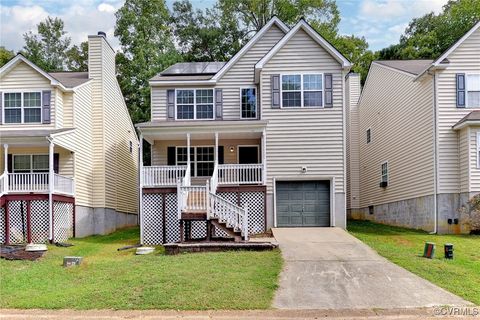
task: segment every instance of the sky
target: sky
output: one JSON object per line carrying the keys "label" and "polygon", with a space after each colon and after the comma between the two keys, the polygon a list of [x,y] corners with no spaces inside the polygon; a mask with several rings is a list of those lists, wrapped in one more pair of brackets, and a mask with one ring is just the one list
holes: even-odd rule
{"label": "sky", "polygon": [[[115,49],[120,49],[118,40],[114,38],[115,11],[122,6],[124,0],[0,0],[0,45],[12,50],[17,51],[23,47],[24,43],[22,35],[29,30],[36,31],[36,25],[50,15],[62,18],[74,45],[87,40],[87,35],[96,34],[99,30],[106,32],[109,41]],[[341,34],[361,36],[365,37],[372,50],[378,50],[398,42],[400,36],[411,19],[432,11],[438,13],[447,0],[336,0],[341,16],[341,22],[338,28]],[[191,0],[195,7],[202,9],[212,6],[215,0]],[[170,8],[174,0],[166,0]]]}

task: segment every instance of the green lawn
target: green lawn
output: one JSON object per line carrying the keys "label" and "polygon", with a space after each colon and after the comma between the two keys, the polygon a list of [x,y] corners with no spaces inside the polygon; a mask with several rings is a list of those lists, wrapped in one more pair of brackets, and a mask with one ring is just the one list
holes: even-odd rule
{"label": "green lawn", "polygon": [[[282,265],[280,251],[251,252],[247,251],[185,254],[174,256],[167,256],[161,253],[162,247],[157,248],[160,253],[144,256],[135,256],[133,250],[117,252],[117,248],[138,242],[138,228],[123,230],[107,236],[95,236],[71,241],[75,247],[63,248],[51,246],[45,256],[36,262],[0,260],[0,308],[45,308],[98,309],[102,308],[123,309],[260,309],[269,308],[277,285],[278,276]],[[62,268],[62,258],[68,255],[84,256],[83,265],[78,267]]]}
{"label": "green lawn", "polygon": [[[348,231],[374,249],[381,255],[400,266],[430,281],[435,284],[480,306],[480,236],[466,235],[431,235],[425,232],[402,228],[383,225],[365,221],[348,221]],[[436,251],[435,258],[431,260],[422,257],[424,245],[427,241],[436,243]],[[443,246],[446,242],[454,244],[454,260],[443,259]]]}

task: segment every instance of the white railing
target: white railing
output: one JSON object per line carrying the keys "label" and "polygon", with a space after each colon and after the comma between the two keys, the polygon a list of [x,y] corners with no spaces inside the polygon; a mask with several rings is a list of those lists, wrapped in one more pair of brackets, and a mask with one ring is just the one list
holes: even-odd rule
{"label": "white railing", "polygon": [[248,207],[246,204],[244,208],[240,207],[234,204],[211,192],[209,194],[209,204],[207,214],[207,219],[218,218],[220,222],[224,222],[228,227],[232,227],[237,231],[241,231],[244,238],[244,240],[248,240]]}
{"label": "white railing", "polygon": [[218,185],[218,164],[216,163],[214,167],[213,173],[210,180],[210,192],[213,192],[211,193],[216,194],[216,192]]}
{"label": "white railing", "polygon": [[191,169],[190,162],[187,166],[186,170],[185,175],[182,181],[183,181],[183,186],[190,186],[191,184]]}
{"label": "white railing", "polygon": [[49,192],[49,173],[7,173],[8,177],[7,192]]}
{"label": "white railing", "polygon": [[223,164],[218,166],[218,185],[225,185],[248,184],[264,184],[264,175],[263,177],[264,165],[262,164]]}
{"label": "white railing", "polygon": [[5,173],[1,175],[0,176],[0,196],[3,196],[1,195],[6,194],[7,188],[6,190],[7,185],[6,174]]}
{"label": "white railing", "polygon": [[73,195],[74,193],[74,179],[68,177],[62,176],[58,174],[54,174],[54,192],[59,193],[61,193],[69,195]]}
{"label": "white railing", "polygon": [[143,186],[146,187],[169,186],[175,186],[178,180],[184,177],[188,166],[147,166],[143,168]]}

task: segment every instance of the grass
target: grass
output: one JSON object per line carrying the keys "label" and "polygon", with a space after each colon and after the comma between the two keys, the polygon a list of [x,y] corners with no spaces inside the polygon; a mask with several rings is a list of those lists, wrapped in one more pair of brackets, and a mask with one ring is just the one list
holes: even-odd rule
{"label": "grass", "polygon": [[[425,232],[421,231],[378,224],[366,221],[348,221],[348,231],[356,237],[374,249],[381,255],[400,266],[459,296],[480,306],[480,236],[470,235],[431,235]],[[422,258],[424,245],[427,241],[436,243],[435,259]],[[444,259],[443,246],[446,242],[454,244],[454,260]]]}
{"label": "grass", "polygon": [[[0,258],[0,308],[91,309],[167,309],[190,310],[219,309],[262,309],[269,308],[277,285],[278,276],[283,264],[279,250],[259,252],[246,251],[187,254],[172,256],[163,255],[161,247],[157,248],[160,253],[143,256],[135,256],[133,250],[117,251],[119,247],[138,242],[138,228],[122,230],[107,236],[94,236],[82,239],[74,239],[70,241],[75,246],[67,248],[51,246],[45,256],[36,262],[24,261],[7,261]],[[79,267],[62,268],[63,257],[68,255],[83,256],[85,261]]]}

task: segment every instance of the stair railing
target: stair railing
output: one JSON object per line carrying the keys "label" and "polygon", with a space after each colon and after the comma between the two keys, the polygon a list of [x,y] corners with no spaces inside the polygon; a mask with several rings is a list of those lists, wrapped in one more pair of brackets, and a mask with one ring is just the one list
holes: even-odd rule
{"label": "stair railing", "polygon": [[210,191],[209,196],[209,210],[208,214],[209,218],[217,218],[221,222],[226,223],[227,227],[233,228],[237,231],[241,231],[244,238],[244,240],[248,240],[249,236],[248,231],[248,205],[246,204],[243,208],[234,204],[231,202],[217,195]]}
{"label": "stair railing", "polygon": [[219,168],[217,163],[216,162],[214,168],[210,181],[210,189],[213,194],[216,194],[217,189],[218,185],[218,172]]}

